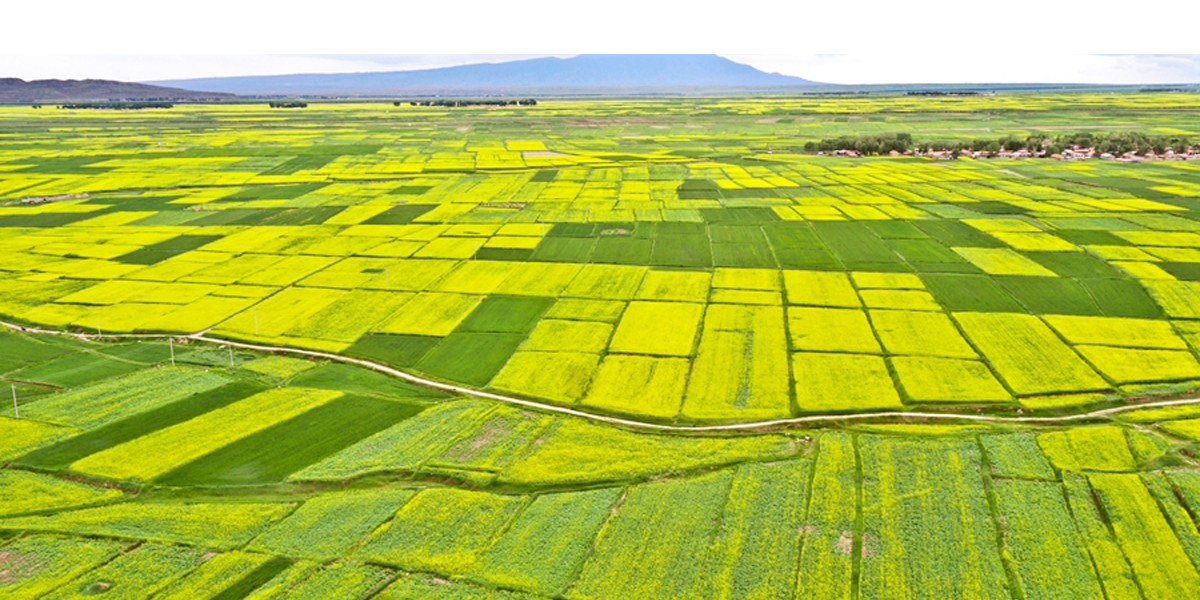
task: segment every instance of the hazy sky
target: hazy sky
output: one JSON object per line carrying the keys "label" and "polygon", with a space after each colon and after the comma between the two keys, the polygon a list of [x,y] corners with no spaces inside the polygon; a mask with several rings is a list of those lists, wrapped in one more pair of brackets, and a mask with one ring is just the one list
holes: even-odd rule
{"label": "hazy sky", "polygon": [[550,0],[423,2],[380,2],[373,0],[280,3],[239,0],[206,0],[202,3],[165,3],[160,0],[118,0],[117,4],[82,0],[57,0],[53,3],[11,2],[3,10],[6,29],[0,39],[0,77],[146,80],[220,76],[414,69],[547,55],[568,56],[581,53],[715,53],[771,71],[834,83],[979,82],[1200,83],[1200,40],[1195,33],[1196,0],[1158,0],[1150,4],[1123,4],[1118,11],[1106,5],[1044,0],[1007,0],[1001,3],[916,4],[894,0],[816,1],[741,0],[735,3],[682,3],[675,0],[607,0],[598,4]]}
{"label": "hazy sky", "polygon": [[[833,83],[929,83],[1009,82],[1149,83],[1200,83],[1200,55],[1014,55],[972,56],[967,61],[915,61],[906,56],[894,54],[783,55],[763,54],[724,54],[729,58],[764,70]],[[351,72],[419,69],[480,62],[498,62],[550,55],[505,55],[487,54],[455,55],[169,55],[0,55],[0,76],[35,78],[99,78],[139,81],[201,77],[325,72]]]}
{"label": "hazy sky", "polygon": [[[1200,83],[1200,55],[1034,55],[974,56],[968,61],[913,61],[904,56],[871,54],[801,55],[725,54],[728,58],[765,70],[820,81],[851,84],[864,83],[1066,82],[1093,83]],[[419,69],[482,62],[500,62],[547,55],[269,55],[0,55],[0,76],[27,78],[96,78],[139,81],[203,77],[324,72],[353,72]]]}

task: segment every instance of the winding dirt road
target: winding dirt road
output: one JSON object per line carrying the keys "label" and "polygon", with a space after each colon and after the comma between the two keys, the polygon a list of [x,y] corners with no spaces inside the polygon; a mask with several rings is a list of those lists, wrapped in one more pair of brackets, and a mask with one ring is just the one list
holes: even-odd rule
{"label": "winding dirt road", "polygon": [[359,365],[421,386],[457,394],[488,399],[541,411],[564,414],[599,422],[646,430],[675,433],[732,431],[739,432],[784,428],[790,426],[839,421],[888,419],[923,419],[956,422],[1049,424],[1074,422],[1106,417],[1134,410],[1200,404],[1200,397],[1131,404],[1069,415],[1041,417],[1016,417],[935,413],[912,411],[890,411],[844,414],[810,415],[781,419],[714,425],[670,425],[604,415],[567,407],[493,393],[427,379],[376,362],[331,353],[290,347],[247,343],[209,337],[206,331],[181,335],[159,334],[126,334],[98,335],[22,326],[0,321],[0,325],[19,332],[50,335],[60,335],[95,341],[101,339],[187,339],[212,344],[265,352],[297,355]]}

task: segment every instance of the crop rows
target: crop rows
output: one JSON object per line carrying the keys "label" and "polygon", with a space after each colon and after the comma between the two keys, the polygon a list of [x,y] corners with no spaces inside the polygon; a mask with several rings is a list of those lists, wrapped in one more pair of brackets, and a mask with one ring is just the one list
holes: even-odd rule
{"label": "crop rows", "polygon": [[[1134,403],[1195,391],[1200,374],[1200,177],[1194,161],[1082,161],[813,156],[805,143],[867,133],[911,132],[915,143],[970,143],[994,136],[1140,134],[1195,135],[1195,94],[1070,92],[925,97],[880,95],[553,101],[489,108],[322,102],[286,113],[251,104],[188,105],[141,111],[52,111],[0,106],[0,220],[0,320],[100,336],[96,339],[0,332],[0,596],[226,599],[332,598],[544,600],[550,598],[1186,598],[1200,587],[1200,481],[1195,472],[1200,413],[1191,403],[1138,409]],[[199,333],[208,338],[317,350],[373,361],[429,379],[676,429],[654,432],[476,397],[464,399],[349,363],[245,350],[189,338],[117,338],[122,333]],[[760,429],[688,431],[686,427],[819,415],[835,419]],[[1073,421],[1018,422],[1021,417],[1064,417],[1110,406],[1130,410]],[[850,417],[903,409],[937,418]],[[958,414],[1007,420],[943,420]]]}

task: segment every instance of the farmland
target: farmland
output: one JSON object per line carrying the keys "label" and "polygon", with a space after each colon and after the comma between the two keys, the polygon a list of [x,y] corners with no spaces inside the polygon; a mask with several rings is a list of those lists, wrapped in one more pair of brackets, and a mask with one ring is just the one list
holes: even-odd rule
{"label": "farmland", "polygon": [[1061,93],[958,97],[786,97],[557,101],[498,108],[319,103],[284,114],[256,104],[187,105],[130,112],[0,107],[0,322],[0,482],[0,597],[71,598],[98,593],[125,598],[1022,598],[1188,598],[1200,587],[1200,406],[1189,402],[1200,388],[1200,169],[1195,161],[1143,162],[816,156],[802,151],[806,141],[903,131],[920,143],[1057,133],[1070,128],[1200,137],[1197,95]]}

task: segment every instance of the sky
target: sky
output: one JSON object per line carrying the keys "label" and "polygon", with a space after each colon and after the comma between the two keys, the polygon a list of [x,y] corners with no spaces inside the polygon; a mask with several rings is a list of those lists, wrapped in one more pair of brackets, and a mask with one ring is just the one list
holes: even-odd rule
{"label": "sky", "polygon": [[1194,33],[1194,0],[1160,0],[1142,9],[1137,4],[1110,11],[1103,6],[1041,0],[1007,0],[1002,3],[949,3],[923,5],[887,0],[765,2],[753,0],[717,4],[683,3],[672,0],[608,0],[601,4],[538,0],[457,0],[453,4],[340,0],[335,3],[290,3],[207,0],[203,4],[132,0],[104,4],[88,0],[59,0],[50,5],[22,1],[5,7],[6,34],[0,37],[0,77],[41,78],[101,78],[137,81],[221,76],[402,70],[582,53],[714,53],[766,70],[818,81],[851,84],[886,83],[1062,82],[1067,83],[1200,83],[1200,39]]}
{"label": "sky", "polygon": [[[1146,84],[1200,83],[1200,55],[1014,55],[972,56],[966,61],[915,61],[898,54],[722,54],[728,58],[763,70],[824,82],[848,84],[897,83],[1113,83]],[[430,68],[482,62],[500,62],[547,56],[569,57],[573,55],[499,54],[367,55],[246,54],[202,55],[173,54],[93,55],[0,55],[0,76],[28,79],[62,78],[90,78],[138,81],[208,77],[302,73],[390,71]]]}

